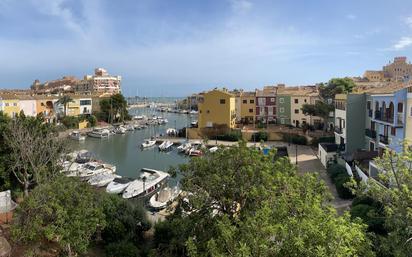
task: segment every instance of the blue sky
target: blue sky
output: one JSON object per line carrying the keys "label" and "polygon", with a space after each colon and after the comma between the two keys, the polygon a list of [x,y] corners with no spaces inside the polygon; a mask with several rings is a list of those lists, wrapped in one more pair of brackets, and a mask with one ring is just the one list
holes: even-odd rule
{"label": "blue sky", "polygon": [[114,0],[0,0],[0,88],[28,88],[34,79],[51,80],[66,75],[82,76],[93,72],[94,67],[105,67],[113,74],[123,76],[123,92],[127,95],[136,95],[137,89],[140,96],[181,96],[218,86],[251,90],[272,84],[302,85],[326,81],[332,77],[359,76],[367,69],[379,69],[395,56],[404,55],[412,59],[412,0],[292,0],[288,1],[274,0]]}

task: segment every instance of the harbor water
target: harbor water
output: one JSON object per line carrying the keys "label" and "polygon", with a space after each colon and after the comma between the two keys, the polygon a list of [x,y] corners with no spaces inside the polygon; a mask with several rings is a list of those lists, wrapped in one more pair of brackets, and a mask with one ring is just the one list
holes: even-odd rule
{"label": "harbor water", "polygon": [[85,149],[95,154],[98,159],[111,164],[116,165],[118,175],[134,178],[138,177],[142,168],[148,168],[166,171],[172,166],[176,167],[180,164],[185,163],[190,159],[187,156],[177,153],[175,147],[170,152],[160,152],[156,146],[146,149],[141,149],[141,143],[146,139],[156,135],[165,134],[167,128],[173,128],[180,129],[184,127],[189,126],[192,121],[197,120],[197,115],[192,115],[172,113],[160,112],[147,108],[137,108],[129,110],[130,115],[146,115],[148,118],[154,115],[163,117],[167,119],[168,123],[164,125],[150,126],[146,129],[131,131],[127,131],[126,134],[119,134],[113,135],[106,139],[102,139],[87,137],[85,141],[81,142],[73,141],[71,144],[73,150],[78,150]]}

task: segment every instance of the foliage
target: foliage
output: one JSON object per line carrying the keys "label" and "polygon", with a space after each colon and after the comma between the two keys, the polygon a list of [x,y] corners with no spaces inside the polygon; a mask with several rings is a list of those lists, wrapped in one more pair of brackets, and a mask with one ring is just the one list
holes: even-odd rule
{"label": "foliage", "polygon": [[103,194],[103,207],[104,213],[108,222],[107,225],[102,232],[102,239],[107,243],[126,241],[134,243],[137,243],[142,240],[143,232],[150,229],[150,224],[146,219],[144,210],[141,205],[138,205],[134,202],[125,200],[117,195]]}
{"label": "foliage", "polygon": [[342,174],[343,174],[347,173],[346,168],[343,166],[339,164],[332,164],[334,165],[330,165],[327,169],[327,172],[330,177],[333,183],[334,182],[335,182],[337,177]]}
{"label": "foliage", "polygon": [[231,130],[230,132],[226,133],[227,134],[213,136],[211,139],[215,140],[230,141],[234,142],[238,141],[242,139],[242,135],[240,131],[238,130]]}
{"label": "foliage", "polygon": [[[305,104],[302,106],[302,110],[303,114],[313,116],[317,116],[322,118],[324,122],[328,120],[330,112],[334,111],[334,106],[325,102],[321,101],[318,101],[314,104]],[[324,129],[328,128],[326,127],[328,126],[324,126]]]}
{"label": "foliage", "polygon": [[351,177],[346,173],[342,173],[344,174],[340,174],[336,177],[335,177],[334,181],[336,188],[338,194],[340,198],[345,199],[351,199],[355,196],[352,193],[352,192],[348,186],[347,187],[347,183],[351,181]]}
{"label": "foliage", "polygon": [[61,248],[65,252],[70,256],[79,253],[85,252],[94,234],[105,226],[104,214],[99,202],[96,192],[87,184],[76,179],[60,176],[49,183],[37,186],[18,208],[13,219],[12,232],[14,239],[23,242],[29,242],[45,240],[56,242]]}
{"label": "foliage", "polygon": [[193,159],[187,164],[181,166],[183,190],[192,193],[186,196],[187,200],[182,202],[186,206],[184,212],[177,213],[162,224],[156,226],[154,256],[307,256],[372,256],[370,245],[365,233],[366,226],[361,224],[357,220],[351,221],[348,213],[338,218],[334,209],[325,203],[329,198],[325,184],[314,174],[297,175],[295,167],[283,158],[273,162],[275,151],[271,151],[269,155],[263,155],[259,150],[248,148],[244,142],[240,142],[239,146],[233,146],[204,157]]}
{"label": "foliage", "polygon": [[92,115],[88,115],[87,118],[88,124],[89,122],[89,127],[95,127],[97,124],[97,120],[96,116]]}
{"label": "foliage", "polygon": [[334,136],[328,137],[327,136],[325,137],[313,138],[311,142],[311,145],[317,147],[319,143],[335,143],[335,138]]}
{"label": "foliage", "polygon": [[267,132],[263,131],[258,131],[260,132],[255,133],[252,135],[252,139],[254,139],[254,142],[266,141],[268,140],[268,136]]}
{"label": "foliage", "polygon": [[7,169],[7,166],[10,152],[6,143],[5,134],[9,125],[11,121],[9,117],[7,115],[0,111],[0,191],[10,189],[11,185],[11,178],[10,174]]}
{"label": "foliage", "polygon": [[127,102],[123,95],[121,94],[116,94],[109,97],[111,98],[104,99],[100,101],[100,110],[101,108],[100,118],[110,123],[117,122],[122,122],[125,120],[129,120],[130,118],[127,108]]}
{"label": "foliage", "polygon": [[[383,156],[375,161],[380,170],[385,171],[379,174],[379,183],[369,180],[368,186],[368,190],[365,190],[365,185],[359,183],[358,192],[358,196],[368,196],[383,205],[383,213],[385,217],[384,226],[389,234],[381,242],[380,248],[390,253],[394,256],[409,256],[412,251],[412,230],[410,229],[412,226],[412,167],[412,151],[405,141],[402,153],[398,153],[386,151]],[[382,185],[390,185],[387,187]]]}
{"label": "foliage", "polygon": [[329,81],[326,85],[322,84],[320,87],[320,94],[323,99],[334,99],[336,94],[347,93],[353,92],[352,91],[355,86],[355,84],[351,78],[345,77],[347,78],[334,78],[330,80]]}
{"label": "foliage", "polygon": [[65,143],[55,135],[52,128],[47,124],[45,124],[41,117],[27,117],[20,115],[10,121],[4,134],[5,144],[9,151],[7,159],[7,167],[8,171],[13,173],[14,176],[23,187],[25,195],[27,197],[29,188],[33,185],[47,181],[58,173],[59,168],[58,163],[59,156],[65,151]]}
{"label": "foliage", "polygon": [[142,256],[138,247],[133,244],[132,242],[124,241],[119,241],[121,242],[116,242],[107,244],[105,247],[106,256],[109,257],[138,257]]}
{"label": "foliage", "polygon": [[61,121],[64,126],[69,129],[78,129],[79,127],[79,118],[75,116],[66,116],[62,118]]}
{"label": "foliage", "polygon": [[293,143],[291,144],[306,145],[307,143],[307,139],[306,137],[301,135],[293,134],[284,133],[283,136],[283,141]]}
{"label": "foliage", "polygon": [[66,95],[63,96],[59,99],[58,100],[56,103],[60,104],[64,106],[64,116],[68,115],[67,114],[67,105],[72,102],[74,102],[74,101],[70,96]]}

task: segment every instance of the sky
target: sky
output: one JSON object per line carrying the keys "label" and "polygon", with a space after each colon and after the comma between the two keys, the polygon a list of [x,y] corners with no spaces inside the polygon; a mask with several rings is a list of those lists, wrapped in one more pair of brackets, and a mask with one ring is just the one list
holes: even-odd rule
{"label": "sky", "polygon": [[57,79],[65,75],[73,75],[81,78],[87,74],[92,74],[95,67],[105,67],[111,75],[122,75],[122,90],[125,95],[154,96],[182,96],[216,87],[239,88],[249,90],[279,83],[290,85],[306,85],[328,81],[331,77],[360,76],[367,69],[380,69],[396,56],[406,56],[412,60],[412,0],[197,0],[0,0],[0,88],[28,88],[36,78],[42,81]]}

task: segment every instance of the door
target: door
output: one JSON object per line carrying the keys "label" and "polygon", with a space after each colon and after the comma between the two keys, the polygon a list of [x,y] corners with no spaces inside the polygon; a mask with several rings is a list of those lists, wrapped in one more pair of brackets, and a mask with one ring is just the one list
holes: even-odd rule
{"label": "door", "polygon": [[372,141],[370,141],[369,148],[370,151],[375,151],[375,143]]}

